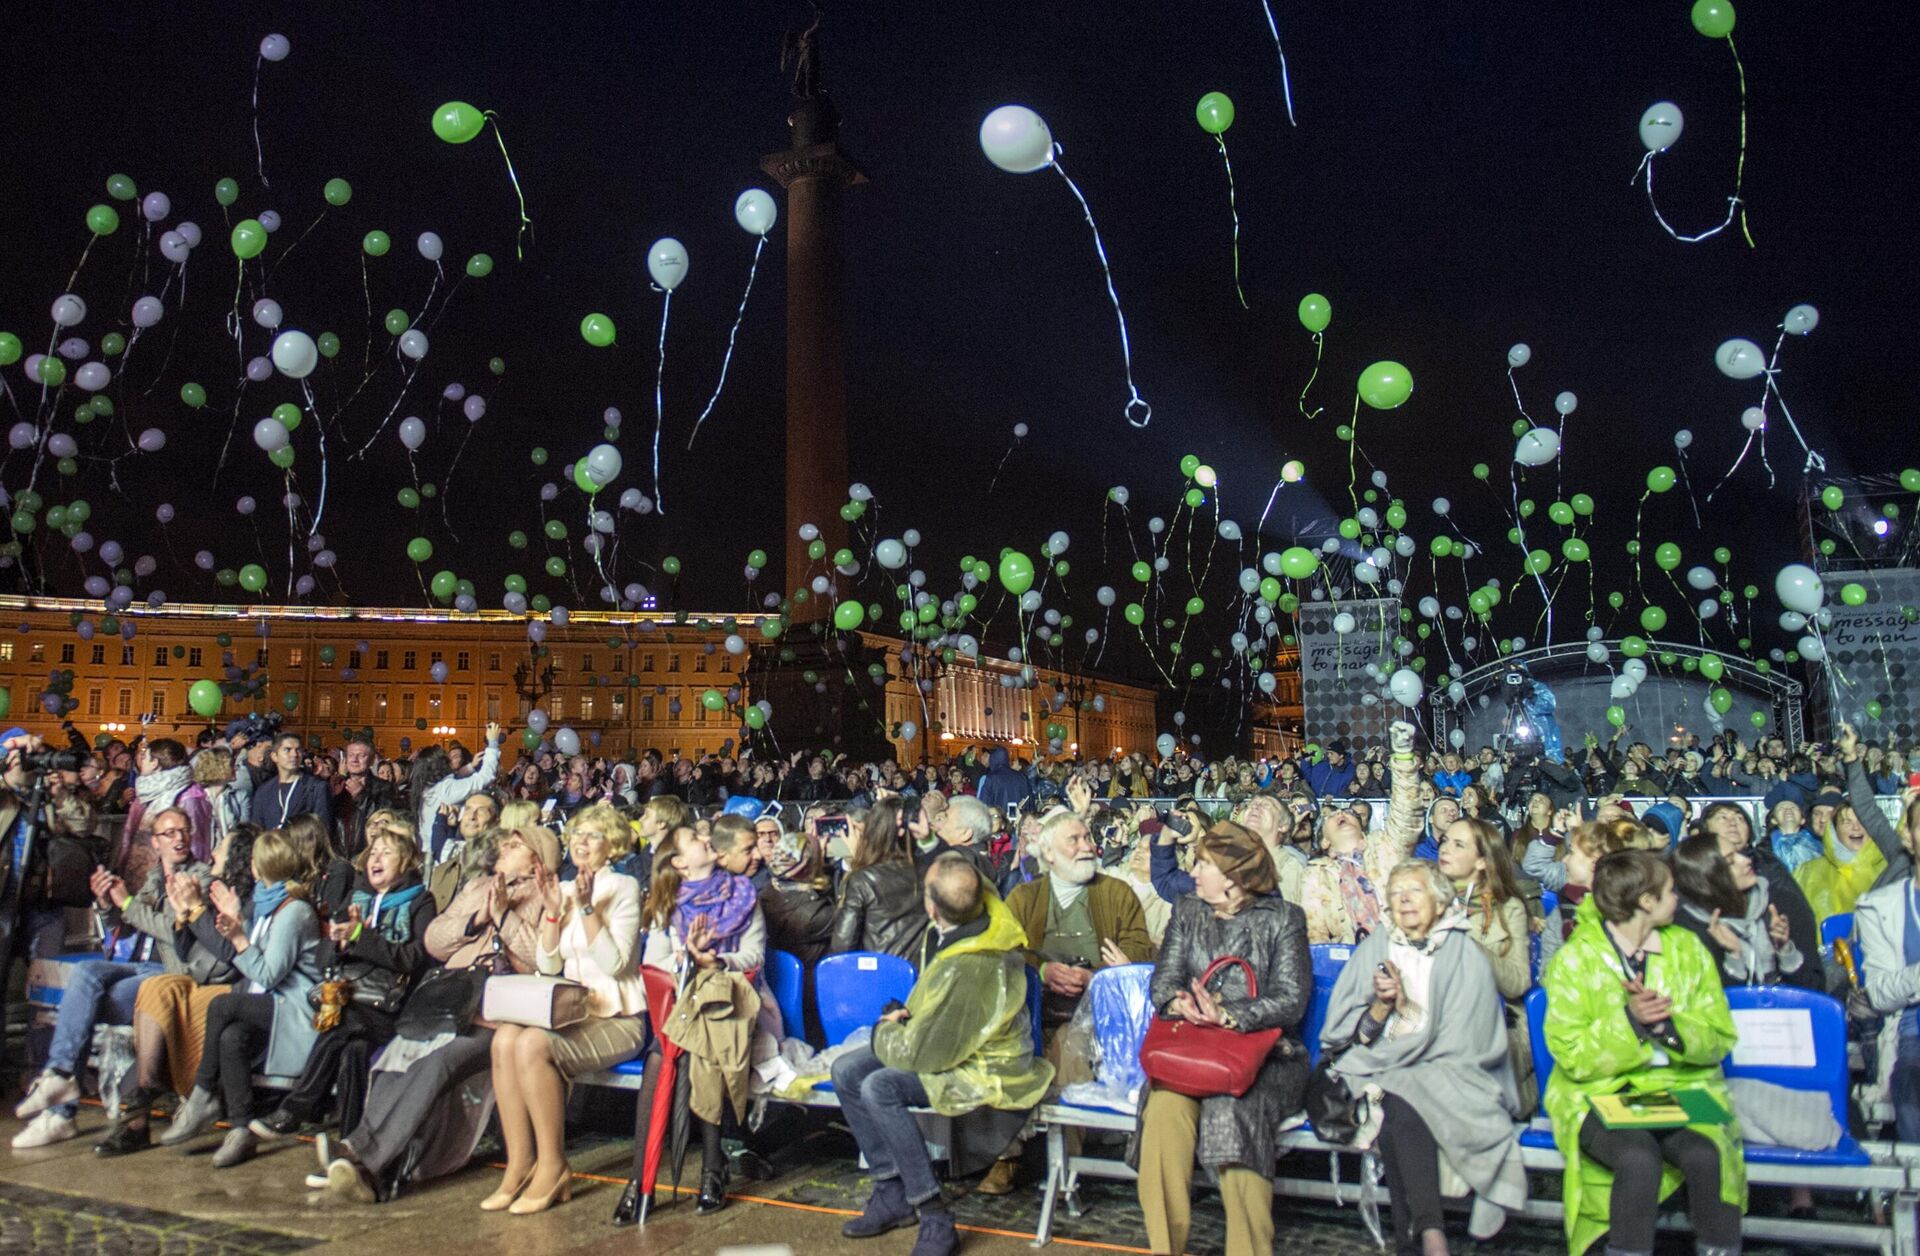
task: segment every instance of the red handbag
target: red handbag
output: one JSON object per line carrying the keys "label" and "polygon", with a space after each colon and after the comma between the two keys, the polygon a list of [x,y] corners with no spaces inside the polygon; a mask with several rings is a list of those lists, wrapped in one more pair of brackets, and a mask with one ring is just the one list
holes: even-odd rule
{"label": "red handbag", "polygon": [[[1283,1033],[1279,1027],[1244,1032],[1215,1025],[1198,1025],[1183,1019],[1155,1016],[1139,1049],[1142,1069],[1155,1086],[1196,1098],[1243,1095],[1253,1085],[1265,1060]],[[1204,988],[1223,967],[1236,964],[1245,974],[1249,998],[1259,997],[1258,983],[1252,967],[1240,956],[1224,956],[1211,963],[1200,980]]]}

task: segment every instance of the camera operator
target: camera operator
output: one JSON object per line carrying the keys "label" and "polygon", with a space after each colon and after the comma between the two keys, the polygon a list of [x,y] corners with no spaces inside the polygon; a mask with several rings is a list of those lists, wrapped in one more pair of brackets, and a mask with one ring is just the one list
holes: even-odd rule
{"label": "camera operator", "polygon": [[[0,752],[4,753],[3,787],[0,791],[0,990],[4,990],[15,958],[29,960],[58,954],[65,948],[65,907],[86,907],[92,903],[91,875],[105,853],[92,836],[93,802],[76,784],[85,756],[74,750],[48,751],[40,739],[15,728],[0,736]],[[4,1006],[0,1006],[0,1045],[5,1042]]]}

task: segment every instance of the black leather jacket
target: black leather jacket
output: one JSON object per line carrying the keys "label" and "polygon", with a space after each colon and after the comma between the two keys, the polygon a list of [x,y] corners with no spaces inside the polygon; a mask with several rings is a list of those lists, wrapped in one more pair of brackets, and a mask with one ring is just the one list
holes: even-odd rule
{"label": "black leather jacket", "polygon": [[855,951],[883,952],[911,960],[917,958],[920,939],[928,924],[917,871],[911,862],[892,862],[870,866],[848,876],[834,921],[830,949],[833,954]]}

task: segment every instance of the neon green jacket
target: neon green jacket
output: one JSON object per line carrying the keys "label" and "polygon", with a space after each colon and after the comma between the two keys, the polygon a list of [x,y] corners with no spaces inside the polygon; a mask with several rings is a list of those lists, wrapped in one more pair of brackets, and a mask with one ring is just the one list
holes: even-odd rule
{"label": "neon green jacket", "polygon": [[[1578,1144],[1578,1132],[1589,1111],[1588,1097],[1628,1090],[1641,1093],[1680,1087],[1704,1087],[1730,1112],[1734,1109],[1719,1063],[1733,1047],[1737,1035],[1715,964],[1701,942],[1685,928],[1673,926],[1659,930],[1660,953],[1649,955],[1645,982],[1673,1000],[1673,1021],[1684,1049],[1666,1066],[1653,1065],[1654,1047],[1636,1033],[1626,1009],[1625,972],[1590,897],[1576,910],[1577,928],[1541,977],[1549,998],[1544,1035],[1556,1064],[1544,1096],[1557,1147],[1565,1159],[1564,1202],[1570,1253],[1579,1256],[1608,1229],[1611,1170],[1583,1159]],[[1690,1126],[1719,1148],[1721,1199],[1744,1210],[1747,1196],[1741,1135],[1736,1121],[1723,1126]],[[1663,1200],[1682,1184],[1681,1174],[1669,1164],[1663,1172],[1659,1194]]]}
{"label": "neon green jacket", "polygon": [[988,921],[985,930],[935,951],[924,966],[907,1002],[908,1019],[877,1024],[871,1046],[883,1065],[919,1074],[934,1111],[953,1118],[983,1107],[1012,1111],[1028,1110],[1040,1104],[1053,1078],[1053,1068],[1045,1059],[1034,1057],[1028,1016],[1025,935],[1003,902],[989,890],[986,894]]}

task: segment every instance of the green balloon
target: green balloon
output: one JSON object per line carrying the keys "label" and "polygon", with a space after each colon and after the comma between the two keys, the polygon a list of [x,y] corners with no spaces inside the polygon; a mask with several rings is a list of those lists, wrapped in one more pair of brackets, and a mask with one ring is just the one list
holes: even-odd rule
{"label": "green balloon", "polygon": [[567,535],[567,528],[565,522],[559,519],[548,519],[543,526],[544,533],[548,539],[558,541],[564,540]]}
{"label": "green balloon", "polygon": [[1662,465],[1653,468],[1647,473],[1646,481],[1648,489],[1654,493],[1665,493],[1674,486],[1676,479],[1675,471],[1670,467]]}
{"label": "green balloon", "polygon": [[1345,539],[1351,540],[1359,538],[1361,527],[1357,520],[1352,518],[1341,519],[1338,528],[1339,533]]}
{"label": "green balloon", "polygon": [[833,620],[835,627],[843,631],[850,631],[858,628],[865,619],[865,607],[856,600],[849,599],[838,604],[833,612]]}
{"label": "green balloon", "polygon": [[1730,561],[1731,555],[1730,549],[1723,546],[1715,549],[1713,555],[1715,561],[1724,565]]}
{"label": "green balloon", "polygon": [[590,496],[597,494],[601,486],[592,479],[585,458],[580,458],[573,465],[573,479],[576,487]]}
{"label": "green balloon", "polygon": [[385,316],[383,324],[388,333],[396,336],[406,331],[411,321],[410,317],[405,310],[396,308],[389,311]]}
{"label": "green balloon", "polygon": [[239,193],[239,187],[236,181],[231,178],[222,178],[216,183],[214,191],[216,200],[222,207],[230,207],[237,201]]}
{"label": "green balloon", "polygon": [[1187,490],[1184,496],[1184,501],[1189,508],[1197,508],[1202,505],[1205,499],[1202,490],[1196,487]]}
{"label": "green balloon", "polygon": [[293,447],[289,445],[273,451],[269,455],[270,462],[279,469],[290,469],[294,464],[296,456]]}
{"label": "green balloon", "polygon": [[267,575],[263,567],[258,564],[247,564],[239,570],[238,579],[241,587],[250,593],[259,593],[266,587]]}
{"label": "green balloon", "polygon": [[764,728],[766,720],[765,712],[759,706],[748,706],[743,713],[743,719],[748,728],[758,731]]}
{"label": "green balloon", "polygon": [[1008,550],[1000,559],[998,570],[999,580],[1005,589],[1017,597],[1028,591],[1034,582],[1034,569],[1031,559],[1019,550]]}
{"label": "green balloon", "polygon": [[38,372],[41,382],[50,387],[58,387],[64,384],[67,378],[67,368],[64,361],[57,356],[49,355],[41,359]]}
{"label": "green balloon", "polygon": [[543,466],[547,463],[549,456],[548,451],[543,447],[535,446],[531,452],[531,460],[535,466]]}
{"label": "green balloon", "polygon": [[1525,560],[1524,567],[1528,574],[1535,575],[1542,575],[1551,568],[1551,559],[1549,553],[1543,549],[1535,549],[1528,553]]}
{"label": "green balloon", "polygon": [[766,551],[759,549],[751,550],[747,558],[747,565],[759,570],[763,570],[767,566],[768,558]]}
{"label": "green balloon", "polygon": [[1197,456],[1190,453],[1182,457],[1179,462],[1179,468],[1182,475],[1189,478],[1193,476],[1201,464]]}
{"label": "green balloon", "polygon": [[113,174],[106,180],[106,189],[112,198],[123,201],[131,201],[138,196],[137,187],[133,179],[123,174]]}
{"label": "green balloon", "polygon": [[1645,656],[1649,649],[1647,642],[1637,635],[1630,635],[1622,639],[1621,650],[1624,655],[1631,658]]}
{"label": "green balloon", "polygon": [[1646,606],[1640,614],[1640,621],[1644,629],[1650,633],[1656,633],[1664,629],[1668,621],[1667,613],[1659,606]]}
{"label": "green balloon", "polygon": [[1123,610],[1123,616],[1129,624],[1137,626],[1143,624],[1145,616],[1144,607],[1138,603],[1128,603]]}
{"label": "green balloon", "polygon": [[210,679],[202,679],[194,682],[189,688],[188,697],[189,707],[199,716],[209,718],[218,714],[221,708],[223,696],[218,684]]}
{"label": "green balloon", "polygon": [[431,558],[434,551],[433,546],[429,539],[422,536],[416,536],[407,543],[406,552],[411,561],[417,564],[426,562]]}
{"label": "green balloon", "polygon": [[353,185],[344,179],[328,179],[325,187],[320,189],[320,194],[328,199],[326,203],[337,208],[353,199]]}
{"label": "green balloon", "polygon": [[429,585],[433,597],[444,603],[452,600],[458,587],[458,578],[451,570],[442,570],[435,573]]}
{"label": "green balloon", "polygon": [[835,552],[833,559],[833,565],[837,568],[851,565],[854,561],[854,556],[850,549],[843,547]]}
{"label": "green balloon", "polygon": [[1563,526],[1571,525],[1575,517],[1573,509],[1568,503],[1557,501],[1549,505],[1548,512],[1550,520],[1556,524]]}
{"label": "green balloon", "polygon": [[1196,595],[1188,599],[1184,610],[1188,616],[1195,616],[1204,612],[1205,605],[1203,599]]}
{"label": "green balloon", "polygon": [[230,238],[232,251],[241,260],[249,260],[260,255],[267,243],[267,233],[256,218],[248,218],[242,220],[233,227]]}
{"label": "green balloon", "polygon": [[1298,318],[1305,329],[1312,333],[1322,333],[1330,323],[1331,313],[1330,303],[1327,298],[1318,293],[1310,293],[1301,299],[1298,309]]}
{"label": "green balloon", "polygon": [[1761,730],[1765,728],[1767,723],[1767,716],[1763,711],[1755,710],[1750,713],[1749,720],[1752,727],[1757,730]]}
{"label": "green balloon", "polygon": [[380,257],[386,255],[391,248],[391,237],[384,231],[376,229],[367,232],[363,239],[363,248],[366,254],[373,257]]}
{"label": "green balloon", "polygon": [[550,577],[559,578],[565,575],[566,569],[565,561],[558,556],[548,557],[544,565],[544,569]]}
{"label": "green balloon", "polygon": [[710,689],[700,695],[700,705],[711,711],[723,711],[727,709],[727,696],[716,689]]}
{"label": "green balloon", "polygon": [[1661,543],[1656,549],[1654,556],[1656,564],[1663,570],[1673,571],[1682,563],[1682,552],[1677,544],[1670,542]]}
{"label": "green balloon", "polygon": [[1729,36],[1734,28],[1736,19],[1733,6],[1729,0],[1696,0],[1690,15],[1693,26],[1701,34],[1710,38],[1723,38]]}
{"label": "green balloon", "polygon": [[817,538],[809,543],[807,552],[809,559],[813,561],[818,561],[824,558],[826,554],[826,545],[824,541]]}
{"label": "green balloon", "polygon": [[491,274],[494,267],[493,261],[489,255],[484,253],[476,253],[469,258],[465,268],[468,276],[476,278],[484,278]]}
{"label": "green balloon", "polygon": [[302,420],[302,411],[298,406],[291,403],[281,403],[274,408],[271,416],[290,432],[298,429]]}
{"label": "green balloon", "polygon": [[1291,579],[1304,579],[1312,576],[1319,566],[1319,560],[1313,552],[1303,547],[1295,546],[1287,549],[1280,554],[1279,563],[1283,573]]}
{"label": "green balloon", "polygon": [[1488,464],[1484,463],[1476,463],[1472,469],[1472,473],[1475,478],[1481,480],[1487,480],[1490,474],[1490,468]]}
{"label": "green balloon", "polygon": [[1724,715],[1729,712],[1733,704],[1733,696],[1726,688],[1715,687],[1710,693],[1709,698],[1711,707],[1716,713]]}
{"label": "green balloon", "polygon": [[664,573],[671,576],[677,576],[682,571],[682,562],[675,556],[669,555],[662,559],[661,567]]}
{"label": "green balloon", "polygon": [[1865,705],[1865,712],[1869,719],[1878,720],[1882,717],[1884,708],[1879,700],[1869,700]]}
{"label": "green balloon", "polygon": [[1210,91],[1199,99],[1196,109],[1197,120],[1203,131],[1216,136],[1223,134],[1231,127],[1236,112],[1233,103],[1227,95],[1218,91]]}
{"label": "green balloon", "polygon": [[[489,359],[488,369],[495,377],[504,375],[506,364],[505,359],[497,356]],[[611,432],[617,429],[607,429]],[[608,439],[614,439],[610,435]]]}
{"label": "green balloon", "polygon": [[1717,655],[1708,654],[1700,656],[1698,663],[1698,669],[1701,675],[1709,681],[1719,681],[1724,674],[1725,668],[1724,661]]}
{"label": "green balloon", "polygon": [[94,205],[87,211],[86,222],[88,227],[95,235],[104,236],[114,234],[120,223],[119,212],[110,206],[103,203]]}
{"label": "green balloon", "polygon": [[1486,588],[1472,591],[1468,597],[1469,607],[1478,615],[1483,617],[1489,614],[1493,606],[1492,596]]}
{"label": "green balloon", "polygon": [[580,331],[586,342],[595,347],[607,347],[615,343],[615,327],[613,321],[604,314],[591,313],[584,317],[580,325]]}
{"label": "green balloon", "polygon": [[1867,590],[1860,584],[1856,582],[1849,582],[1840,589],[1840,596],[1843,603],[1851,607],[1858,607],[1864,605],[1868,599]]}
{"label": "green balloon", "polygon": [[1829,485],[1821,490],[1820,498],[1823,505],[1830,511],[1838,511],[1844,503],[1845,498],[1844,493],[1837,485]]}
{"label": "green balloon", "polygon": [[436,110],[432,119],[432,127],[435,134],[445,142],[453,144],[463,144],[477,137],[484,126],[485,116],[480,110],[465,102],[456,100],[445,103]]}
{"label": "green balloon", "polygon": [[19,361],[24,351],[24,345],[16,334],[9,332],[0,332],[0,366],[7,366]]}
{"label": "green balloon", "polygon": [[1900,472],[1899,481],[1903,489],[1910,492],[1920,492],[1920,469],[1908,468]]}
{"label": "green balloon", "polygon": [[1609,706],[1606,710],[1606,718],[1611,725],[1617,728],[1623,726],[1626,721],[1626,713],[1622,707],[1616,704]]}
{"label": "green balloon", "polygon": [[1262,578],[1259,584],[1259,594],[1264,601],[1270,604],[1277,602],[1280,598],[1283,592],[1281,584],[1275,577],[1267,576]]}
{"label": "green balloon", "polygon": [[1582,516],[1591,516],[1594,511],[1594,502],[1591,496],[1584,493],[1576,493],[1570,500],[1570,505],[1576,514]]}
{"label": "green balloon", "polygon": [[101,348],[104,355],[109,357],[117,356],[123,352],[126,346],[126,339],[120,332],[109,332],[101,338]]}
{"label": "green balloon", "polygon": [[1430,551],[1434,557],[1443,558],[1450,556],[1453,551],[1453,543],[1450,537],[1443,534],[1434,536],[1430,542]]}
{"label": "green balloon", "polygon": [[1590,557],[1590,550],[1587,542],[1577,537],[1566,539],[1562,545],[1563,556],[1570,562],[1586,562]]}
{"label": "green balloon", "polygon": [[1408,400],[1414,387],[1410,371],[1400,363],[1390,360],[1382,360],[1369,366],[1360,375],[1358,389],[1361,400],[1373,409],[1388,410],[1398,408]]}
{"label": "green balloon", "polygon": [[510,547],[517,550],[527,548],[528,538],[525,532],[520,530],[515,530],[509,533],[508,542]]}

